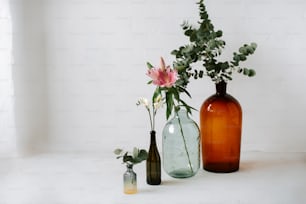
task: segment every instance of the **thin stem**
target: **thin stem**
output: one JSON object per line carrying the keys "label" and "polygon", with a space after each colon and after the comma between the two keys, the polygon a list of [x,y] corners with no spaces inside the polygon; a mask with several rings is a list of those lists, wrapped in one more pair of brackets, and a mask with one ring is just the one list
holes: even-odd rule
{"label": "thin stem", "polygon": [[146,108],[149,114],[149,115],[150,122],[151,130],[155,130],[153,129],[154,127],[152,120],[151,111],[150,112],[149,108]]}
{"label": "thin stem", "polygon": [[176,112],[177,117],[178,115],[178,120],[180,128],[180,130],[184,143],[184,147],[187,155],[190,168],[191,172],[194,173],[191,163],[189,153],[187,147],[185,138],[183,132],[181,121],[177,111]]}
{"label": "thin stem", "polygon": [[154,104],[152,104],[153,120],[153,126],[152,124],[153,128],[152,130],[156,129],[155,128],[155,119],[156,111],[154,107]]}

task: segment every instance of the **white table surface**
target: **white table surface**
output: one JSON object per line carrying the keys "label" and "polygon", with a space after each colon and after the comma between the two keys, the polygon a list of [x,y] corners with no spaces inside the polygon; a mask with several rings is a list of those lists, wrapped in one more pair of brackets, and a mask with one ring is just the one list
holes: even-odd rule
{"label": "white table surface", "polygon": [[125,170],[125,166],[111,154],[104,155],[98,154],[74,153],[56,153],[42,154],[20,158],[0,158],[0,204],[152,204],[223,204],[248,204],[252,203],[271,204],[301,204],[306,203],[306,153],[274,153],[252,152],[242,152],[240,170],[234,173],[224,174],[211,173],[200,169],[196,176],[186,179],[175,179],[168,176],[163,172],[161,186],[148,186],[145,181],[145,162],[134,167],[138,177],[138,194],[128,195],[123,194],[122,176]]}

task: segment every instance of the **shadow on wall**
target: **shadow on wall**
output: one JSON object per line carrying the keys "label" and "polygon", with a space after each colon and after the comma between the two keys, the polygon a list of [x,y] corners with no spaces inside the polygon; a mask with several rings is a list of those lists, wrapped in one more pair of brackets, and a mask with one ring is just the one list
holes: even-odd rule
{"label": "shadow on wall", "polygon": [[12,22],[12,31],[13,35],[12,44],[13,55],[12,74],[14,90],[15,102],[14,106],[15,116],[16,134],[17,148],[20,153],[24,155],[31,154],[42,150],[42,146],[47,142],[47,109],[47,96],[45,60],[44,46],[43,19],[43,8],[42,1],[31,1],[10,1],[10,7]]}

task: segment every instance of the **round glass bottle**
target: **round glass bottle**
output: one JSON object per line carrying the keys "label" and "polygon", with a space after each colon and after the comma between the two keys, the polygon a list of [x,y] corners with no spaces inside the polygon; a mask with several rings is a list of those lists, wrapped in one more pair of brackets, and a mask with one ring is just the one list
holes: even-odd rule
{"label": "round glass bottle", "polygon": [[196,123],[190,118],[185,110],[180,109],[180,110],[176,112],[173,118],[167,122],[163,130],[163,142],[162,140],[163,148],[163,167],[167,174],[175,178],[187,178],[195,175],[200,167],[200,136],[199,129]]}
{"label": "round glass bottle", "polygon": [[203,104],[200,111],[200,123],[202,147],[202,152],[203,166],[205,170],[215,172],[221,172],[225,173],[239,170],[241,138],[242,118],[242,110],[238,101],[230,95],[226,93],[226,83],[223,81],[216,85],[216,93],[207,99]]}

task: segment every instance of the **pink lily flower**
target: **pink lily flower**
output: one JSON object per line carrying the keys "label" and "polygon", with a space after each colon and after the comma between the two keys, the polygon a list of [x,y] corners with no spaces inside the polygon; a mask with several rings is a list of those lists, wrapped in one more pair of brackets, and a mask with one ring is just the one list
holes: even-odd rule
{"label": "pink lily flower", "polygon": [[178,78],[178,75],[177,70],[173,69],[171,69],[169,65],[167,66],[166,66],[163,58],[161,56],[161,60],[160,67],[158,68],[154,67],[148,70],[147,74],[152,80],[153,84],[161,87],[165,87],[169,88],[173,86]]}

